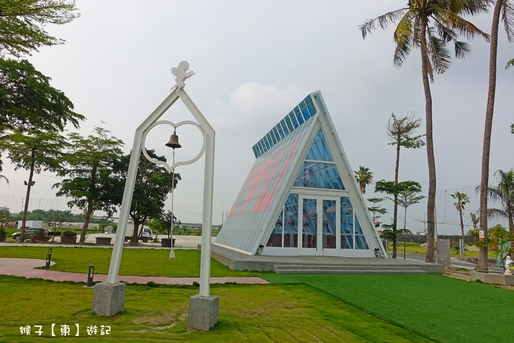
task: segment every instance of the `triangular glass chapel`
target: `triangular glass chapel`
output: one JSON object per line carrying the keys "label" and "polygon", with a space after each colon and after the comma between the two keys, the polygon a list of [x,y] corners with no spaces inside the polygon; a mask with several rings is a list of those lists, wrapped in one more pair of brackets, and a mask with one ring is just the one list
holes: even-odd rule
{"label": "triangular glass chapel", "polygon": [[258,142],[253,147],[256,160],[245,181],[216,239],[215,244],[251,255],[258,253],[262,255],[288,256],[311,255],[322,256],[375,257],[375,251],[385,257],[385,252],[371,220],[363,197],[360,192],[342,146],[320,92],[310,94]]}

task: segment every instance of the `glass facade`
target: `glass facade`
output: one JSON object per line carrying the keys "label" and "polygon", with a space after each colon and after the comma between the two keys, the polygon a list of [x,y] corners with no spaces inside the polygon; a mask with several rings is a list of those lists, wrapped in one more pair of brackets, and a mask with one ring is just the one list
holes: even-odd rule
{"label": "glass facade", "polygon": [[284,138],[290,133],[299,127],[316,114],[316,109],[312,100],[311,95],[309,95],[273,128],[257,143],[252,148],[253,151],[256,158],[260,157],[263,154],[270,149]]}
{"label": "glass facade", "polygon": [[257,157],[216,239],[216,244],[255,254],[260,244],[267,246],[260,252],[264,255],[301,255],[363,256],[375,257],[369,246],[376,247],[375,241],[367,241],[376,234],[368,217],[364,205],[354,193],[357,185],[345,185],[344,182],[352,181],[353,174],[319,92],[310,94],[275,125],[251,149]]}
{"label": "glass facade", "polygon": [[295,187],[319,188],[324,189],[332,189],[343,190],[345,189],[340,176],[337,166],[334,161],[324,135],[321,129],[319,129],[303,163],[294,183]]}
{"label": "glass facade", "polygon": [[[342,196],[334,199],[330,196],[317,195],[313,196],[291,193],[287,198],[286,202],[282,208],[267,243],[268,247],[298,247],[312,249],[332,250],[337,248],[337,237],[340,236],[340,249],[369,249],[358,219],[355,215],[351,201],[348,196]],[[322,130],[319,128],[303,162],[293,186],[299,188],[315,188],[329,190],[345,190],[342,180],[335,162]],[[301,229],[298,225],[300,219]]]}

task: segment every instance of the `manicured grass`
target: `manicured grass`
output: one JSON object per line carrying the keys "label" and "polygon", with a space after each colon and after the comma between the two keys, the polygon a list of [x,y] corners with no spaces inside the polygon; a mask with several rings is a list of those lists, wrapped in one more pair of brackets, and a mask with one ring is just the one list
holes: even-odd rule
{"label": "manicured grass", "polygon": [[[421,254],[426,255],[426,247],[422,247],[419,243],[407,242],[405,250],[407,254]],[[404,247],[403,242],[399,242],[397,248],[397,252],[398,256],[403,256]],[[463,256],[467,256],[478,257],[480,252],[476,251],[465,250],[465,255]],[[495,258],[497,253],[496,251],[488,251],[488,258]],[[452,250],[450,255],[455,255],[456,257],[459,253]],[[392,252],[392,246],[393,245],[389,244],[388,249],[389,252]]]}
{"label": "manicured grass", "polygon": [[[514,336],[514,325],[511,318],[508,314],[514,303],[514,292],[479,283],[473,283],[430,274],[425,275],[288,275],[285,281],[290,283],[290,279],[309,285],[336,297],[347,303],[376,315],[400,326],[440,342],[478,342],[510,342]],[[277,276],[271,280],[277,282]]]}
{"label": "manicured grass", "polygon": [[[125,312],[112,318],[96,317],[90,313],[93,291],[79,284],[51,282],[0,276],[0,341],[28,341],[36,338],[20,336],[19,327],[25,325],[44,325],[48,332],[52,323],[60,325],[79,323],[86,337],[85,328],[89,325],[111,325],[113,334],[100,338],[122,342],[143,341],[242,342],[309,342],[313,341],[336,342],[424,342],[432,340],[440,342],[509,342],[514,335],[514,326],[508,313],[514,302],[514,292],[479,283],[472,283],[448,278],[438,275],[290,275],[280,276],[270,273],[233,272],[212,259],[211,276],[257,275],[273,283],[269,285],[213,285],[210,294],[220,296],[220,312],[219,321],[215,328],[207,333],[186,331],[187,308],[190,296],[199,293],[193,286],[176,286],[128,285],[125,304]],[[198,276],[200,252],[195,250],[176,250],[176,260],[169,260],[169,250],[153,249],[124,249],[120,274],[133,275]],[[112,250],[103,248],[77,248],[55,247],[53,251],[54,270],[86,272],[88,264],[95,264],[95,268],[106,273]],[[45,259],[48,247],[0,247],[0,257],[20,257]]]}
{"label": "manicured grass", "polygon": [[[200,269],[200,250],[175,250],[176,259],[169,259],[169,249],[146,249],[124,248],[122,255],[122,260],[120,266],[119,275],[147,276],[182,277],[199,277]],[[89,265],[94,265],[96,274],[107,274],[109,267],[112,252],[112,248],[66,247],[53,247],[52,252],[52,261],[56,263],[50,270],[87,273]],[[45,259],[49,247],[33,247],[13,246],[13,247],[0,247],[0,257]],[[214,259],[211,259],[211,276],[255,276],[260,273],[241,271],[232,271]]]}
{"label": "manicured grass", "polygon": [[[152,287],[145,285],[127,285],[125,311],[113,317],[99,317],[91,314],[93,289],[84,288],[81,284],[59,283],[34,279],[30,280],[13,277],[0,276],[0,292],[2,303],[0,310],[0,341],[15,342],[56,342],[75,342],[88,337],[97,341],[132,342],[336,342],[431,342],[428,339],[369,314],[343,302],[334,297],[303,284],[289,285],[285,284],[265,285],[226,285],[212,286],[210,294],[220,296],[220,310],[217,325],[208,332],[187,331],[187,313],[190,296],[197,294],[198,290],[192,286],[172,287]],[[26,326],[43,325],[43,337],[28,336],[20,334],[20,326]],[[88,336],[87,328],[94,325],[111,327],[110,336],[101,336],[99,330],[96,336]],[[71,335],[76,335],[76,324],[80,325],[79,337],[61,337],[60,328],[63,324],[71,325]],[[51,325],[56,323],[54,331],[57,337],[51,338]]]}

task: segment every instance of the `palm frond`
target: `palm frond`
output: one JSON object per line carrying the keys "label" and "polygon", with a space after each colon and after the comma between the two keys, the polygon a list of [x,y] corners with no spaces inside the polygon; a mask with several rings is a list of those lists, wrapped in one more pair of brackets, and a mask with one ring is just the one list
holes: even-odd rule
{"label": "palm frond", "polygon": [[[514,67],[514,59],[511,59],[511,60],[507,62],[505,69],[507,69],[511,67]],[[514,132],[514,127],[513,129],[513,134]]]}
{"label": "palm frond", "polygon": [[471,52],[471,48],[469,44],[465,42],[459,41],[455,41],[454,45],[455,47],[455,56],[458,58],[462,58],[466,57],[467,54]]}
{"label": "palm frond", "polygon": [[405,38],[402,44],[397,44],[395,50],[393,59],[393,63],[395,67],[399,67],[403,65],[404,62],[410,53],[411,52],[412,42],[412,37],[405,37]]}
{"label": "palm frond", "polygon": [[502,19],[507,37],[508,41],[510,42],[514,41],[514,4],[512,1],[508,0],[504,0],[504,2],[502,8]]}
{"label": "palm frond", "polygon": [[451,64],[451,60],[449,52],[444,41],[433,34],[433,29],[429,29],[431,30],[427,30],[427,37],[429,53],[430,59],[434,69],[437,73],[441,74],[447,71]]}
{"label": "palm frond", "polygon": [[475,15],[483,13],[488,13],[490,5],[495,2],[492,0],[461,0],[457,1],[451,1],[460,4],[460,8],[457,12],[464,15]]}
{"label": "palm frond", "polygon": [[368,34],[369,34],[378,27],[385,29],[391,24],[396,23],[404,14],[409,9],[403,8],[405,9],[401,9],[386,13],[374,19],[367,20],[364,24],[360,25],[359,28],[361,30],[362,38],[365,39]]}

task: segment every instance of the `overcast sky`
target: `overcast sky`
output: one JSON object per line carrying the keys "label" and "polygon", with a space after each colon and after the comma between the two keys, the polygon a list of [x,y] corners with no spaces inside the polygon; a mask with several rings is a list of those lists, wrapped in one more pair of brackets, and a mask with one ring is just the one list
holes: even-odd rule
{"label": "overcast sky", "polygon": [[[364,42],[358,28],[365,20],[405,6],[406,0],[361,0],[357,1],[311,0],[254,1],[196,0],[187,1],[153,0],[144,2],[132,0],[76,0],[82,16],[68,25],[48,27],[51,33],[66,40],[66,45],[43,48],[29,58],[38,70],[51,77],[53,86],[63,91],[74,103],[76,111],[88,117],[79,130],[85,135],[90,134],[94,126],[102,126],[125,142],[125,153],[131,148],[136,127],[165,99],[175,82],[170,70],[183,60],[188,60],[195,75],[186,82],[186,91],[216,131],[216,149],[213,223],[220,224],[223,214],[229,211],[255,159],[250,148],[311,91],[321,90],[353,170],[362,165],[371,169],[376,180],[393,180],[395,151],[388,143],[385,125],[393,112],[398,116],[414,111],[424,120],[424,97],[421,79],[419,50],[414,50],[402,68],[396,69],[392,62],[393,52],[392,29],[374,31]],[[456,60],[445,74],[436,76],[432,87],[434,107],[434,133],[438,188],[440,195],[463,189],[469,191],[479,184],[487,85],[489,45],[478,39],[472,42],[472,53],[466,59]],[[508,170],[514,167],[513,154],[514,135],[510,135],[510,126],[514,121],[512,109],[514,69],[505,70],[503,65],[514,56],[514,45],[508,43],[502,31],[499,44],[497,92],[491,156],[491,183],[496,182],[492,174],[499,169]],[[175,193],[175,213],[182,222],[201,222],[204,158],[194,164],[176,169],[183,177]],[[1,185],[0,206],[10,207],[12,212],[21,211],[28,171],[14,171],[12,164],[4,158],[4,174],[11,180],[10,186]],[[426,194],[428,179],[425,148],[416,150],[402,150],[399,180],[414,180],[421,183]],[[58,201],[50,185],[59,181],[49,172],[35,176],[30,209],[66,209],[65,200]],[[201,144],[199,133],[191,126],[178,131],[183,149],[177,150],[177,160],[186,160],[197,154]],[[171,151],[164,147],[171,133],[169,127],[161,125],[152,131],[145,145],[171,160]],[[408,225],[413,231],[422,231],[426,201],[409,208]],[[193,118],[179,100],[162,118],[175,122]],[[457,213],[451,203],[446,206],[447,217],[438,212],[438,220],[456,222]],[[490,15],[470,19],[486,32],[490,32]],[[457,233],[461,230],[455,225],[441,225],[441,232]],[[478,208],[478,195],[469,194],[473,202],[468,208]],[[373,186],[369,186],[365,197],[373,196]],[[381,220],[389,223],[391,215],[387,214]],[[418,134],[424,134],[424,124]]]}

